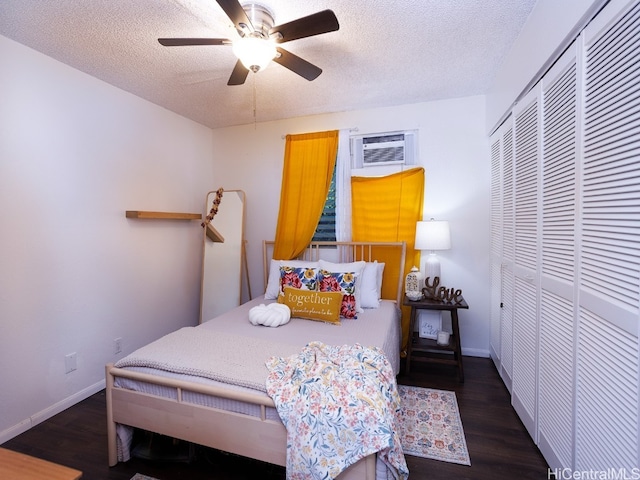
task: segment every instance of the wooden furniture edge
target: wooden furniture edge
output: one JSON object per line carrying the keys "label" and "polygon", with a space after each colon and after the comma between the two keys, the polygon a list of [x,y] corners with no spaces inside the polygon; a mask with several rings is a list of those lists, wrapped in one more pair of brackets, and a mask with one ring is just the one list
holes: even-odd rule
{"label": "wooden furniture edge", "polygon": [[125,213],[126,218],[139,219],[153,219],[176,220],[202,220],[202,214],[196,213],[165,212],[132,210],[127,210]]}
{"label": "wooden furniture edge", "polygon": [[[78,480],[83,476],[81,471],[29,455],[0,447],[0,477],[10,479],[21,479],[72,480]],[[11,475],[6,477],[2,475]]]}

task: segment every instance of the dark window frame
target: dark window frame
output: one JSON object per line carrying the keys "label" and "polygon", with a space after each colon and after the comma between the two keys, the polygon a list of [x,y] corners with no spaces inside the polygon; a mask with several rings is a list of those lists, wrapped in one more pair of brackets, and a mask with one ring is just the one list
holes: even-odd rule
{"label": "dark window frame", "polygon": [[330,186],[320,219],[311,241],[336,241],[336,167],[334,167]]}

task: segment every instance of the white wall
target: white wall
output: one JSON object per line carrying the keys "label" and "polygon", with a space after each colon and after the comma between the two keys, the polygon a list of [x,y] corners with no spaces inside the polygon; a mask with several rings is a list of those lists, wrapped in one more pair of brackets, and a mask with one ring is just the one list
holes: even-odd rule
{"label": "white wall", "polygon": [[440,254],[444,284],[461,289],[471,308],[460,313],[463,351],[467,354],[489,356],[489,192],[490,180],[488,139],[485,133],[485,97],[478,96],[466,98],[385,108],[312,116],[273,122],[214,130],[217,187],[238,188],[247,192],[247,222],[246,227],[252,292],[256,296],[264,293],[261,240],[274,238],[277,219],[285,140],[281,137],[287,134],[357,127],[360,134],[399,130],[419,130],[419,155],[426,172],[424,216],[450,220],[453,249]]}
{"label": "white wall", "polygon": [[[211,130],[100,81],[0,36],[0,103],[0,443],[102,387],[105,364],[166,333],[199,320],[201,233],[199,222],[142,221],[125,219],[125,209],[203,212],[205,195],[213,182]],[[77,370],[65,375],[65,355],[77,352]],[[123,354],[114,355],[114,338],[123,338]]]}
{"label": "white wall", "polygon": [[538,0],[525,25],[498,73],[487,96],[487,133],[498,127],[500,120],[510,109],[516,99],[541,71],[549,67],[551,59],[557,58],[557,54],[567,47],[581,29],[608,0]]}

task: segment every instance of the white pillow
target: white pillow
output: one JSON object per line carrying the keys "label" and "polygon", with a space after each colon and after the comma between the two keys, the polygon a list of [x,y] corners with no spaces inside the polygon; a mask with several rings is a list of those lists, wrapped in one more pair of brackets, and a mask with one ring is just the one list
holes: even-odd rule
{"label": "white pillow", "polygon": [[324,270],[334,273],[354,273],[356,277],[355,288],[355,293],[354,293],[356,304],[356,312],[360,313],[364,312],[361,305],[360,294],[362,279],[362,275],[366,262],[364,261],[360,261],[348,263],[333,263],[320,259],[319,262],[318,268]]}
{"label": "white pillow", "polygon": [[300,267],[317,268],[319,263],[318,262],[299,260],[276,260],[272,259],[270,263],[267,286],[265,292],[265,299],[274,300],[278,298],[280,287],[280,266]]}
{"label": "white pillow", "polygon": [[379,263],[375,261],[373,262],[367,262],[363,270],[360,293],[361,305],[362,308],[378,308],[380,304],[382,280],[385,263]]}

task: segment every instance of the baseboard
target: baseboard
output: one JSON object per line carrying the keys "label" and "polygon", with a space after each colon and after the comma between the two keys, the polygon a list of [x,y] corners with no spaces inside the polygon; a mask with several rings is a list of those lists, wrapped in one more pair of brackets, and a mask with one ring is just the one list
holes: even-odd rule
{"label": "baseboard", "polygon": [[546,461],[552,471],[557,470],[561,470],[570,467],[567,465],[562,465],[562,463],[556,454],[553,448],[541,431],[539,437],[538,447]]}
{"label": "baseboard", "polygon": [[4,430],[0,434],[0,445],[9,440],[23,433],[31,428],[32,424],[30,419],[25,419],[17,424]]}
{"label": "baseboard", "polygon": [[527,409],[524,403],[520,401],[517,393],[512,392],[512,406],[518,415],[518,416],[536,445],[537,445],[538,441],[537,436],[537,423],[534,414],[530,414]]}
{"label": "baseboard", "polygon": [[41,411],[36,413],[30,417],[19,422],[19,423],[0,432],[0,444],[1,444],[25,432],[31,428],[63,411],[105,388],[105,381],[104,379],[72,395]]}
{"label": "baseboard", "polygon": [[499,372],[502,379],[510,394],[512,393],[512,381],[511,377],[507,371],[501,363],[501,367]]}
{"label": "baseboard", "polygon": [[464,348],[463,346],[462,351],[463,356],[469,356],[476,357],[489,358],[490,354],[489,350],[470,348]]}
{"label": "baseboard", "polygon": [[498,371],[499,371],[501,367],[501,363],[500,358],[496,351],[495,350],[491,344],[489,349],[490,353],[490,358],[492,359],[495,366]]}

